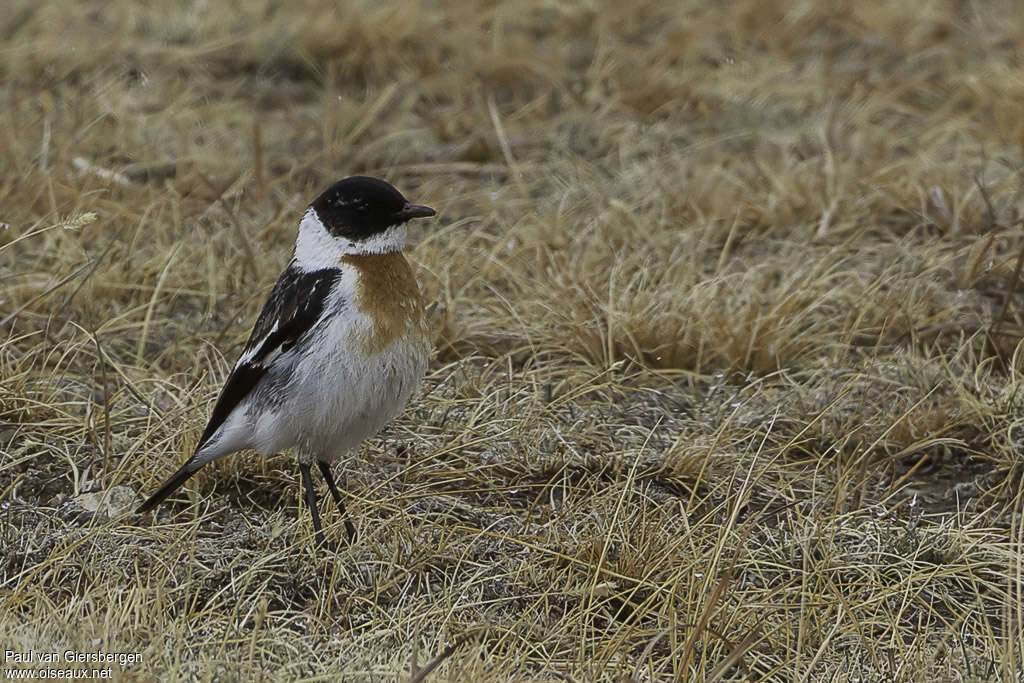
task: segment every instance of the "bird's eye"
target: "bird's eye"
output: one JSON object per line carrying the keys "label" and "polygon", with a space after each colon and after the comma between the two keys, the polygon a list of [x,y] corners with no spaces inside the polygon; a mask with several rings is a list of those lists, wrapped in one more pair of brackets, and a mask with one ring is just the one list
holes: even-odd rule
{"label": "bird's eye", "polygon": [[341,196],[337,196],[331,203],[335,207],[341,209],[358,212],[365,211],[367,207],[367,203],[365,199],[361,198],[353,198]]}

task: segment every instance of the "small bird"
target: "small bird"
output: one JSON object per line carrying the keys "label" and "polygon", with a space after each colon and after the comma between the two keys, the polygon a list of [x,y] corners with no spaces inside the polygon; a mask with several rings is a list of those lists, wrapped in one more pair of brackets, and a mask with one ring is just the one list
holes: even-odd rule
{"label": "small bird", "polygon": [[378,432],[402,411],[425,373],[431,351],[421,296],[411,267],[403,255],[409,220],[436,215],[432,208],[409,203],[395,187],[377,178],[354,176],[336,182],[315,199],[301,218],[292,259],[279,277],[236,364],[225,383],[193,456],[137,509],[141,512],[151,511],[207,463],[243,449],[253,449],[266,456],[294,446],[318,545],[324,540],[309,466],[316,462],[345,521],[347,535],[351,541],[356,535],[330,470],[330,462]]}

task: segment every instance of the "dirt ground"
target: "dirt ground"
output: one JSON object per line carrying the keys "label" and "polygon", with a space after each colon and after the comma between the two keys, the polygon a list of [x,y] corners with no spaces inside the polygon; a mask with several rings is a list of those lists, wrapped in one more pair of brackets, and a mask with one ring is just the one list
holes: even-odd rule
{"label": "dirt ground", "polygon": [[[1024,380],[1024,12],[1011,0],[826,3],[798,0],[576,2],[243,2],[6,2],[0,17],[0,629],[5,673],[46,669],[39,653],[77,653],[118,680],[585,681],[1022,681],[1024,542],[1022,468]],[[439,216],[411,227],[409,255],[431,308],[435,352],[423,389],[398,421],[334,466],[360,539],[350,546],[324,488],[320,492],[331,548],[315,550],[293,455],[235,454],[205,469],[153,515],[132,510],[192,453],[221,386],[290,251],[304,206],[331,181],[354,173],[384,177]]]}

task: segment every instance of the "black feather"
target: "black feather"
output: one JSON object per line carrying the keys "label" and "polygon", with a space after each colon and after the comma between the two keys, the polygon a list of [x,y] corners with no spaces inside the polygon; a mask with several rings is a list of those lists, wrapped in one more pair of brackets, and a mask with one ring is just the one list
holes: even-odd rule
{"label": "black feather", "polygon": [[402,215],[402,211],[408,204],[404,196],[390,184],[380,179],[360,176],[353,176],[337,182],[320,194],[310,205],[330,234],[354,240],[362,240],[378,233],[391,226],[405,222],[408,218]]}
{"label": "black feather", "polygon": [[149,498],[135,511],[138,513],[144,513],[153,509],[177,489],[199,469],[199,467],[193,466],[191,460],[184,465],[173,475]]}
{"label": "black feather", "polygon": [[215,434],[229,416],[258,386],[269,373],[281,381],[280,372],[273,372],[275,359],[306,337],[321,319],[327,298],[340,276],[340,269],[330,268],[309,272],[301,271],[293,260],[280,276],[255,324],[241,357],[249,356],[246,361],[237,363],[226,381],[193,456],[148,499],[137,511],[144,512],[152,509],[177,489],[205,463],[196,463],[196,456]]}
{"label": "black feather", "polygon": [[340,276],[339,269],[325,269],[309,272],[300,271],[293,261],[280,276],[255,325],[241,356],[245,357],[256,349],[255,354],[245,362],[237,365],[225,383],[197,449],[202,448],[232,412],[251,392],[270,367],[265,360],[277,351],[286,352],[308,333],[321,317],[327,296]]}

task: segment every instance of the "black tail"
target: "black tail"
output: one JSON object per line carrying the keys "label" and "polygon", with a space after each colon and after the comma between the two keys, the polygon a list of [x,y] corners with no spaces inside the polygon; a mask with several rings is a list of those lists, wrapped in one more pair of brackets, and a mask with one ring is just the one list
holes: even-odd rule
{"label": "black tail", "polygon": [[188,480],[202,466],[194,464],[191,460],[186,463],[173,475],[147,500],[135,511],[138,513],[144,513],[153,509],[162,502]]}

